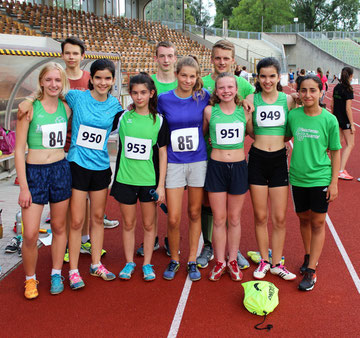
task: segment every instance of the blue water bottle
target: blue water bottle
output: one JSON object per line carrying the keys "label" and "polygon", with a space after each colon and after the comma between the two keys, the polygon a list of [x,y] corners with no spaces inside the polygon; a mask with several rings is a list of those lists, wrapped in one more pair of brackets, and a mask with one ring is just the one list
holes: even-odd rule
{"label": "blue water bottle", "polygon": [[[152,188],[149,192],[151,196],[152,196],[155,201],[157,201],[159,197],[155,190],[153,189]],[[163,202],[160,206],[160,207],[166,215],[168,212],[168,211],[167,207]]]}

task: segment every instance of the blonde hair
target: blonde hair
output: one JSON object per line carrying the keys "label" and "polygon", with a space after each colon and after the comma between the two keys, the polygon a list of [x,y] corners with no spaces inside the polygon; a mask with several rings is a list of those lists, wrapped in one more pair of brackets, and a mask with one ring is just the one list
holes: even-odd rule
{"label": "blonde hair", "polygon": [[68,91],[70,88],[69,82],[66,75],[65,71],[62,66],[58,63],[52,62],[50,62],[44,66],[40,71],[38,79],[38,91],[36,95],[36,99],[41,100],[43,99],[44,95],[44,91],[41,85],[41,82],[44,77],[46,73],[52,70],[57,70],[59,71],[62,85],[62,89],[59,95],[59,98],[64,101],[65,101],[65,95]]}
{"label": "blonde hair", "polygon": [[215,53],[215,49],[218,48],[225,50],[230,50],[232,53],[232,58],[236,57],[235,56],[235,49],[234,44],[227,40],[222,39],[224,40],[219,40],[213,45],[212,49],[211,58],[214,58]]}
{"label": "blonde hair", "polygon": [[178,62],[176,68],[176,73],[178,74],[181,70],[183,67],[188,66],[193,68],[196,70],[196,74],[197,78],[195,84],[192,89],[192,96],[196,101],[198,97],[199,94],[203,99],[205,96],[205,92],[203,89],[203,82],[200,75],[200,67],[197,58],[193,56],[185,56],[187,57],[182,57]]}
{"label": "blonde hair", "polygon": [[[215,82],[215,87],[213,92],[211,96],[209,104],[213,106],[221,102],[220,98],[217,96],[216,92],[218,81],[218,80],[222,78],[227,77],[233,78],[235,82],[236,88],[238,91],[238,86],[237,81],[234,75],[230,73],[225,72],[218,75]],[[239,97],[238,93],[237,93],[234,98],[234,101],[236,105],[241,106],[242,102]]]}

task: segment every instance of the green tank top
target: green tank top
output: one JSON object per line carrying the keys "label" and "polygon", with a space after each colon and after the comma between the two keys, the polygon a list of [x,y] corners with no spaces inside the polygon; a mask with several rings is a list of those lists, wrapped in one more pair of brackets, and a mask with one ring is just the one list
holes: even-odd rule
{"label": "green tank top", "polygon": [[27,141],[29,149],[49,149],[62,148],[65,146],[67,127],[67,116],[65,107],[62,101],[59,98],[56,112],[52,114],[46,112],[41,102],[37,99],[33,104],[33,118],[29,126]]}
{"label": "green tank top", "polygon": [[242,107],[237,106],[234,112],[230,115],[224,114],[221,110],[219,104],[215,104],[212,108],[211,117],[209,123],[209,131],[211,142],[213,148],[222,149],[240,149],[244,147],[244,140],[246,128],[246,120],[244,111]]}
{"label": "green tank top", "polygon": [[153,80],[155,84],[157,91],[158,96],[160,94],[171,90],[176,88],[178,84],[177,79],[173,82],[169,83],[163,83],[158,81],[156,77],[156,74],[151,75],[151,77]]}
{"label": "green tank top", "polygon": [[255,109],[253,113],[253,127],[255,135],[278,135],[282,136],[285,135],[288,114],[287,97],[285,93],[281,92],[278,93],[278,97],[275,103],[271,104],[267,104],[262,100],[261,92],[254,94],[254,105]]}

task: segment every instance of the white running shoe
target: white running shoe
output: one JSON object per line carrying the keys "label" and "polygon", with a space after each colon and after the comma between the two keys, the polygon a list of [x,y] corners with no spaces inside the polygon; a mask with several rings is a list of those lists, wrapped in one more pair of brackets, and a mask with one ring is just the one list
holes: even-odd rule
{"label": "white running shoe", "polygon": [[270,267],[270,263],[262,259],[261,260],[258,266],[254,272],[253,273],[253,277],[256,279],[263,279],[266,275],[266,274],[269,270],[271,266]]}
{"label": "white running shoe", "polygon": [[288,271],[286,267],[280,263],[275,266],[270,268],[270,270],[271,274],[280,276],[282,278],[285,280],[289,280],[290,281],[296,279],[296,275]]}

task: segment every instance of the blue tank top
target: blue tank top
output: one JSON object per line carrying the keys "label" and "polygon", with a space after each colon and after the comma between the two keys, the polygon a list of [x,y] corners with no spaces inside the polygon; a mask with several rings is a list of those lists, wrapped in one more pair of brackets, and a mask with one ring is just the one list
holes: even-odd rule
{"label": "blue tank top", "polygon": [[192,163],[207,160],[206,145],[203,134],[202,125],[203,127],[203,112],[209,101],[210,95],[208,91],[204,90],[205,95],[202,98],[199,93],[196,100],[191,96],[187,98],[181,98],[176,95],[174,90],[159,95],[158,100],[158,110],[166,119],[168,123],[170,134],[170,143],[167,148],[168,158],[168,163]]}

